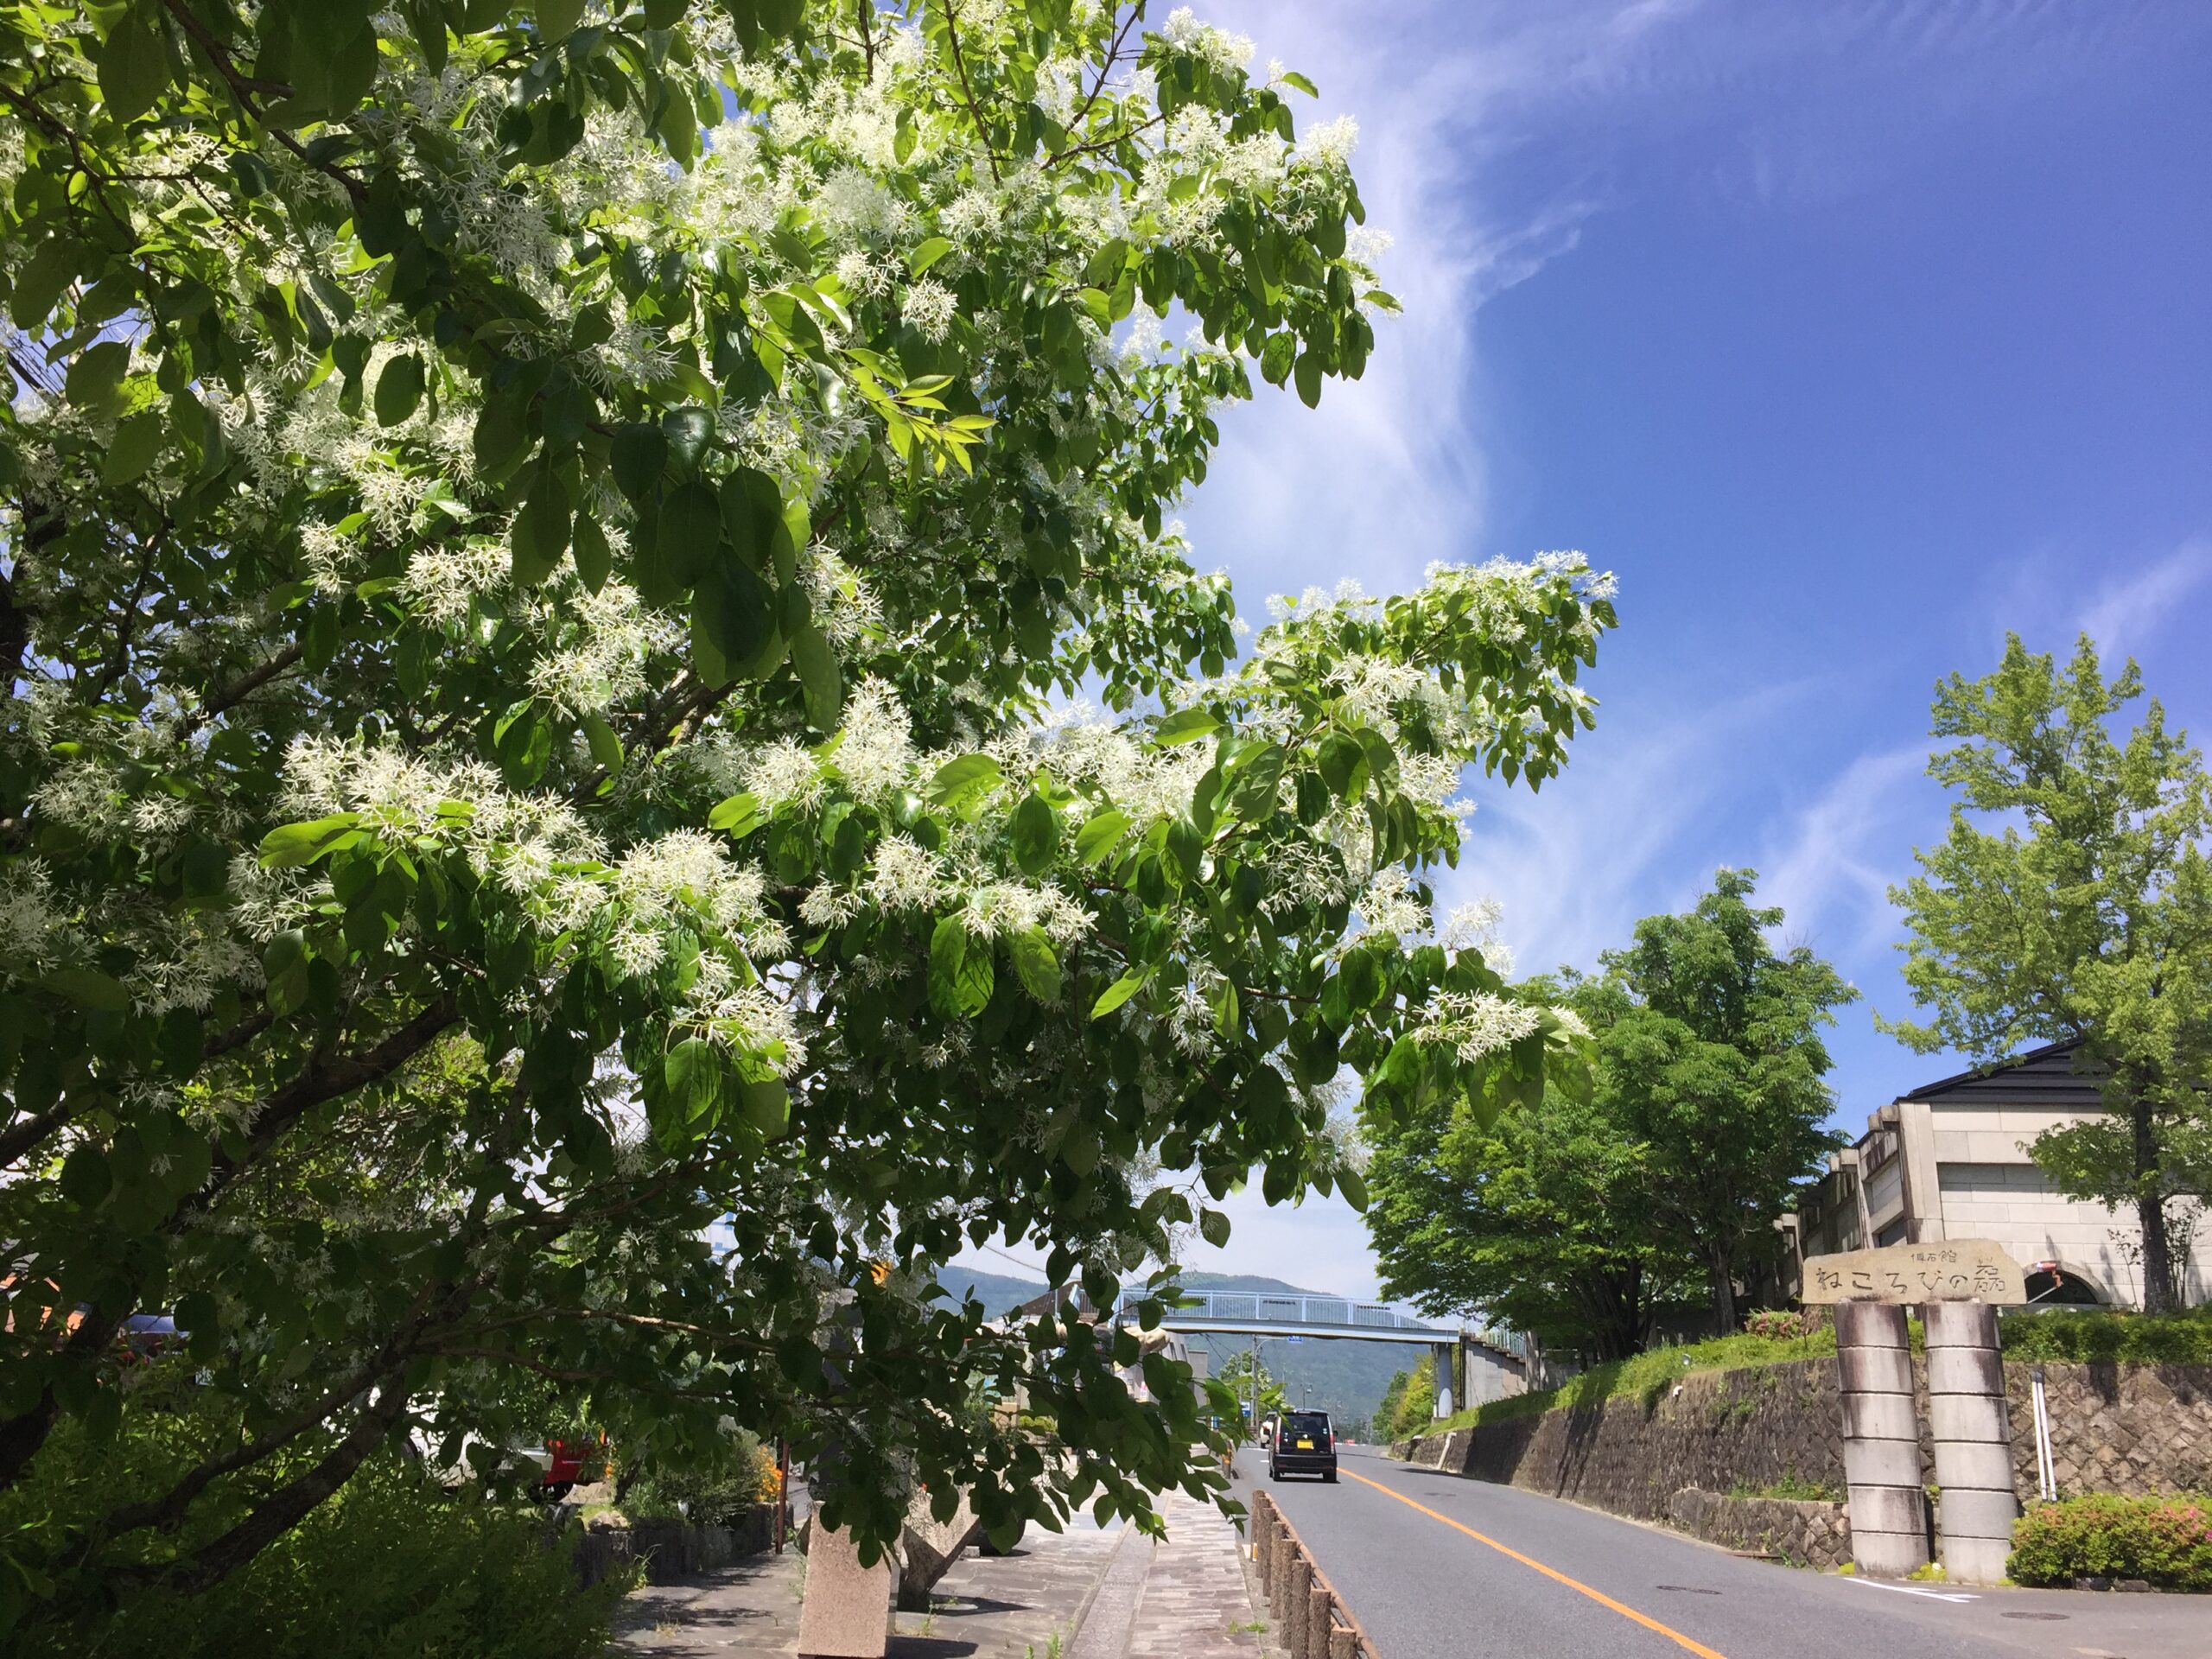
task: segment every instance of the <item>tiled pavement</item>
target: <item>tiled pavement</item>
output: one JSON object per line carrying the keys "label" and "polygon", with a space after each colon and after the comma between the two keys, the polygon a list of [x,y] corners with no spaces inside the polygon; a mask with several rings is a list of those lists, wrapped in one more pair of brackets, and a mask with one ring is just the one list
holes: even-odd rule
{"label": "tiled pavement", "polygon": [[[1015,1553],[1001,1558],[965,1554],[935,1587],[931,1611],[897,1614],[888,1659],[1243,1659],[1263,1652],[1255,1622],[1242,1558],[1242,1536],[1212,1506],[1170,1492],[1159,1503],[1169,1535],[1159,1545],[1120,1525],[1102,1530],[1079,1516],[1057,1536],[1032,1527]],[[673,1585],[643,1586],[626,1600],[617,1623],[618,1651],[658,1659],[785,1659],[795,1654],[804,1560],[796,1553],[758,1557]]]}
{"label": "tiled pavement", "polygon": [[1262,1635],[1250,1627],[1257,1623],[1242,1560],[1243,1537],[1216,1508],[1179,1493],[1169,1493],[1159,1505],[1169,1532],[1166,1540],[1154,1548],[1122,1659],[1220,1659],[1262,1652]]}

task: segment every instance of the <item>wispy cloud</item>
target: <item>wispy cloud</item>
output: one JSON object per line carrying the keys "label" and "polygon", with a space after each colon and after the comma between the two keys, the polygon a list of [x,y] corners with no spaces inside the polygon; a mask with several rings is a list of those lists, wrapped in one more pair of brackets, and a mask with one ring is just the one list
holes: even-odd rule
{"label": "wispy cloud", "polygon": [[1785,822],[1762,865],[1761,899],[1783,908],[1785,933],[1791,943],[1803,943],[1847,964],[1864,962],[1888,944],[1896,930],[1887,890],[1903,874],[1917,830],[1940,808],[1916,785],[1924,773],[1929,746],[1917,742],[1860,756]]}
{"label": "wispy cloud", "polygon": [[2081,619],[2081,628],[2096,642],[2102,655],[2113,659],[2140,648],[2182,615],[2181,606],[2212,577],[2212,539],[2199,537],[2186,543],[2145,566],[2110,578]]}

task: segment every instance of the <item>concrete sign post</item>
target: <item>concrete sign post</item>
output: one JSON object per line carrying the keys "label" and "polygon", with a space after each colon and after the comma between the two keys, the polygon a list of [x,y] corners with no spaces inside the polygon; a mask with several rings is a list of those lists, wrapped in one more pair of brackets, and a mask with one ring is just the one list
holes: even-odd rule
{"label": "concrete sign post", "polygon": [[2004,1579],[2018,1509],[2014,1487],[2009,1421],[1994,1309],[1983,1303],[1932,1302],[1924,1308],[1929,1403],[1942,1563],[1948,1580],[1991,1585]]}
{"label": "concrete sign post", "polygon": [[1904,1306],[1866,1301],[1845,1301],[1836,1306],[1837,1354],[1844,1420],[1844,1456],[1848,1488],[1851,1543],[1859,1570],[1879,1577],[1903,1578],[1928,1564],[1925,1498],[1920,1476],[1918,1427]]}

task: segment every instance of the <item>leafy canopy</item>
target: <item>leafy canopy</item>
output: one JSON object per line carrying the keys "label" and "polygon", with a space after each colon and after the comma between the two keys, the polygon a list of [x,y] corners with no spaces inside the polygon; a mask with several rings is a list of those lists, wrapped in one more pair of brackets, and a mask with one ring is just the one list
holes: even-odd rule
{"label": "leafy canopy", "polygon": [[[128,1412],[116,1338],[131,1314],[172,1308],[194,1369],[240,1413],[238,1444],[83,1527],[11,1535],[0,1616],[74,1617],[117,1585],[199,1589],[238,1569],[410,1426],[444,1448],[534,1439],[519,1376],[556,1384],[624,1441],[677,1459],[735,1418],[825,1471],[828,1521],[887,1540],[917,1480],[1002,1529],[1086,1503],[1150,1521],[1147,1489],[1217,1490],[1189,1388],[1155,1355],[1142,1405],[1113,1380],[1135,1342],[1059,1312],[1008,1330],[929,1300],[932,1265],[1001,1230],[1097,1296],[1255,1169],[1270,1200],[1361,1185],[1325,1135],[1325,1086],[1348,1065],[1391,1098],[1524,1099],[1547,1042],[1481,957],[1429,940],[1423,868],[1457,857],[1463,767],[1541,783],[1595,711],[1578,680],[1612,618],[1609,585],[1574,557],[1442,570],[1409,596],[1296,602],[1240,657],[1227,584],[1196,572],[1166,512],[1205,474],[1221,402],[1249,395],[1249,365],[1305,398],[1364,367],[1378,308],[1343,126],[1296,130],[1297,76],[1248,73],[1249,44],[1190,21],[1058,1],[874,5],[357,0],[0,6],[0,262],[16,336],[0,427],[0,664],[10,692],[0,734],[0,1229],[20,1256],[0,1357],[0,1491],[22,1479],[59,1423],[110,1435]],[[1062,1468],[972,1408],[978,1389],[1024,1385],[1076,1455]],[[1110,714],[1047,713],[1089,686]],[[1195,325],[1180,349],[1150,326],[1175,311]]]}
{"label": "leafy canopy", "polygon": [[2107,681],[2093,642],[2083,635],[2066,669],[2010,635],[1999,668],[1978,680],[1955,675],[1937,687],[1933,734],[1955,743],[1932,755],[1928,772],[1957,793],[1944,841],[1916,855],[1922,872],[1891,892],[1907,924],[1905,978],[1927,1020],[1885,1021],[1885,1027],[1922,1052],[1950,1046],[1992,1064],[2032,1043],[2078,1042],[2077,1064],[2098,1075],[2109,1116],[2038,1136],[2032,1154],[2066,1193],[2135,1208],[2141,1226],[2146,1305],[2155,1313],[2177,1306],[2176,1231],[2212,1182],[2212,1120],[2202,1094],[2212,1061],[2212,870],[2203,853],[2212,797],[2201,756],[2152,699],[2123,742],[2111,724],[2144,690],[2134,663]]}

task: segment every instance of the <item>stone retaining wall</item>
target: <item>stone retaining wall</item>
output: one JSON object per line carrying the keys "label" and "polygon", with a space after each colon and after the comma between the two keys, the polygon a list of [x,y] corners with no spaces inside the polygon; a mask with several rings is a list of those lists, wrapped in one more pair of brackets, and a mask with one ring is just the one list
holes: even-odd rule
{"label": "stone retaining wall", "polygon": [[1668,1521],[1680,1531],[1726,1548],[1776,1555],[1794,1564],[1832,1570],[1852,1560],[1847,1506],[1840,1503],[1734,1497],[1690,1488],[1675,1492],[1669,1502]]}
{"label": "stone retaining wall", "polygon": [[696,1527],[669,1520],[644,1520],[623,1528],[588,1528],[578,1540],[573,1560],[580,1580],[586,1587],[607,1577],[622,1565],[642,1560],[647,1583],[663,1584],[766,1551],[772,1545],[772,1506],[757,1505],[738,1527]]}
{"label": "stone retaining wall", "polygon": [[[2107,1363],[2044,1364],[2055,1470],[2063,1497],[2105,1492],[2132,1497],[2212,1490],[2212,1365]],[[2005,1364],[2017,1491],[2024,1503],[2037,1497],[2030,1364],[2011,1361]]]}
{"label": "stone retaining wall", "polygon": [[[1716,1504],[1789,1504],[1784,1500],[1724,1498],[1718,1495],[1796,1481],[1844,1489],[1841,1422],[1834,1359],[1824,1357],[1688,1377],[1649,1402],[1631,1395],[1395,1443],[1393,1454],[1437,1471],[1523,1487],[1629,1516],[1676,1524],[1675,1497],[1689,1492],[1685,1511],[1712,1517]],[[2043,1365],[2060,1493],[2131,1495],[2212,1489],[2212,1364],[2055,1363]],[[2017,1493],[2024,1503],[2037,1496],[2030,1363],[2005,1363]],[[1927,1435],[1925,1362],[1915,1357],[1915,1384],[1922,1406],[1923,1483],[1935,1481]],[[1746,1537],[1753,1522],[1733,1518],[1701,1522]],[[1789,1528],[1777,1511],[1759,1510],[1758,1526]],[[1848,1551],[1839,1520],[1834,1549]],[[1815,1560],[1811,1543],[1789,1554]]]}

